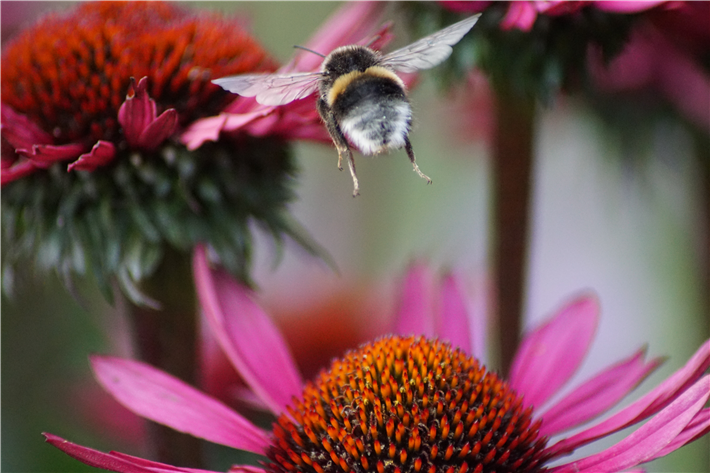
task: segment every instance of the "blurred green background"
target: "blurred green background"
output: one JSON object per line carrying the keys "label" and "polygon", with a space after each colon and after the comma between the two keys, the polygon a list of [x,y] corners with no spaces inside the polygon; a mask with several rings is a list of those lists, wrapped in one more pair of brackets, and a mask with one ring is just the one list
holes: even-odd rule
{"label": "blurred green background", "polygon": [[[627,403],[653,387],[682,364],[708,336],[708,288],[702,285],[702,257],[707,240],[701,188],[689,133],[673,122],[660,124],[650,136],[640,164],[630,165],[597,116],[579,99],[562,96],[551,108],[538,110],[533,221],[526,325],[535,324],[573,294],[589,289],[598,293],[603,311],[597,338],[585,363],[573,384],[648,343],[650,356],[668,355],[669,360],[632,395]],[[436,268],[448,267],[468,276],[479,300],[485,287],[489,239],[489,146],[466,127],[466,106],[459,93],[440,94],[429,71],[411,95],[417,120],[411,137],[421,170],[434,179],[429,187],[413,173],[404,151],[372,159],[356,154],[362,196],[352,199],[350,174],[336,169],[337,153],[332,146],[300,143],[295,146],[300,173],[297,202],[292,206],[295,216],[336,261],[340,275],[288,244],[282,261],[274,267],[274,252],[267,239],[257,247],[256,278],[267,306],[308,306],[308,301],[345,288],[371,285],[390,299],[394,296],[393,284],[413,259],[424,258]],[[114,339],[124,328],[113,312],[90,287],[78,287],[79,299],[73,299],[56,280],[38,280],[27,274],[14,299],[2,299],[2,472],[93,471],[44,443],[40,433],[45,430],[93,448],[141,454],[139,426],[130,420],[105,425],[91,418],[118,409],[103,398],[89,371],[87,356],[91,352],[126,354],[131,350],[126,341]],[[290,58],[293,44],[302,44],[338,5],[324,2],[196,2],[185,6],[248,16],[255,36],[282,62]],[[710,440],[706,438],[646,467],[651,472],[708,472]],[[28,7],[18,2],[2,2],[3,18],[18,8],[27,8],[29,20],[49,10],[67,8],[68,3],[36,3]],[[211,468],[226,470],[237,458],[236,453],[210,446]],[[399,19],[395,5],[391,5],[392,19]],[[396,45],[408,40],[400,33]],[[618,434],[603,445],[618,441]]]}

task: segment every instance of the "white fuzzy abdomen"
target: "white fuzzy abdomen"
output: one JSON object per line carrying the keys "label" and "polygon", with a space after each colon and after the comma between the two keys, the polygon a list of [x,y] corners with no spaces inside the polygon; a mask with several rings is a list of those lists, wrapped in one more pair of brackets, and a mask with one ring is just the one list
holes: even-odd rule
{"label": "white fuzzy abdomen", "polygon": [[366,155],[378,154],[393,149],[398,149],[403,147],[410,128],[412,112],[410,104],[405,100],[389,98],[384,100],[366,100],[351,109],[347,115],[341,119],[339,124],[342,131],[361,152]]}

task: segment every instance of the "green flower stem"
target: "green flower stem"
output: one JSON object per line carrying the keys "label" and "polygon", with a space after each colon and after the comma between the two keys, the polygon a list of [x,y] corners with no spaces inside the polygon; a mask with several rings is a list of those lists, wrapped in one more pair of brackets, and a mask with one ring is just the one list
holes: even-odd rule
{"label": "green flower stem", "polygon": [[[141,288],[144,294],[160,303],[160,309],[156,310],[126,301],[125,309],[133,326],[134,347],[140,360],[169,373],[192,385],[195,385],[197,370],[197,359],[198,310],[191,266],[191,254],[167,249],[163,259],[155,273],[142,281]],[[200,467],[202,462],[201,441],[194,437],[180,433],[169,428],[152,422],[148,422],[148,437],[152,456],[160,462],[187,467]]]}
{"label": "green flower stem", "polygon": [[[703,219],[704,233],[705,238],[703,267],[701,270],[701,280],[707,291],[704,291],[705,297],[703,301],[705,312],[710,311],[710,137],[705,135],[696,137],[695,147],[697,156],[699,160],[701,176],[700,191],[703,198],[701,201]],[[707,327],[707,319],[704,327]]]}
{"label": "green flower stem", "polygon": [[492,173],[493,183],[493,226],[494,306],[497,311],[495,340],[500,351],[500,365],[503,376],[507,374],[520,339],[527,265],[530,203],[533,155],[534,101],[509,92],[498,90],[496,94],[496,127],[493,142]]}

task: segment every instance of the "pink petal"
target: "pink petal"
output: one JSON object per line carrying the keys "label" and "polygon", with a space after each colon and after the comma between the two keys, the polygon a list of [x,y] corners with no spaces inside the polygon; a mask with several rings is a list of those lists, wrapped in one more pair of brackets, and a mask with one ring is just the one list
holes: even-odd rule
{"label": "pink petal", "polygon": [[102,166],[112,161],[115,156],[115,146],[110,142],[100,140],[92,148],[91,152],[83,154],[74,162],[68,166],[68,171],[76,170],[79,171],[93,171],[98,167]]}
{"label": "pink petal", "polygon": [[148,150],[152,150],[156,148],[174,133],[177,128],[178,122],[178,114],[176,110],[172,108],[165,111],[147,126],[140,135],[139,146]]}
{"label": "pink petal", "polygon": [[455,347],[459,347],[468,354],[473,354],[473,348],[470,334],[469,319],[470,319],[467,304],[460,287],[460,281],[452,275],[448,275],[443,278],[441,289],[441,310],[439,320],[438,336],[442,339],[447,340]]}
{"label": "pink petal", "polygon": [[692,442],[709,433],[710,431],[710,408],[702,409],[685,428],[670,444],[660,451],[652,458],[647,461],[665,456],[683,446]]}
{"label": "pink petal", "polygon": [[565,384],[577,370],[588,350],[594,336],[598,322],[599,308],[596,298],[589,296],[582,296],[563,307],[551,320],[524,337],[513,361],[510,377],[511,386],[524,396],[526,405],[541,406]]}
{"label": "pink petal", "polygon": [[180,141],[185,144],[188,150],[194,150],[200,147],[205,141],[217,141],[221,131],[227,118],[227,113],[221,113],[220,115],[197,120],[190,125],[180,137]]}
{"label": "pink petal", "polygon": [[46,144],[51,144],[53,141],[53,137],[42,129],[25,115],[19,113],[4,103],[0,103],[0,114],[2,137],[10,143],[15,148],[30,149],[33,145]]}
{"label": "pink petal", "polygon": [[31,150],[25,149],[16,149],[17,153],[25,157],[34,163],[38,167],[45,168],[56,162],[76,159],[84,152],[85,148],[84,144],[74,143],[65,145],[32,145]]}
{"label": "pink petal", "polygon": [[233,465],[228,471],[228,473],[266,473],[266,470],[254,466],[244,465]]}
{"label": "pink petal", "polygon": [[395,320],[394,333],[402,335],[422,335],[432,339],[435,335],[435,325],[433,307],[433,291],[432,276],[427,265],[420,263],[415,263],[410,266],[402,285],[398,311]]}
{"label": "pink petal", "polygon": [[493,1],[480,1],[466,0],[462,1],[456,0],[443,0],[438,3],[443,7],[451,11],[459,13],[476,13],[481,12],[493,3]]}
{"label": "pink petal", "polygon": [[125,138],[131,147],[139,147],[142,133],[155,119],[157,114],[154,100],[150,99],[147,92],[148,81],[147,77],[143,77],[136,86],[135,81],[132,77],[131,82],[134,95],[126,99],[119,109],[118,116],[118,120],[123,129]]}
{"label": "pink petal", "polygon": [[702,408],[710,397],[710,376],[705,376],[644,425],[615,445],[601,452],[583,459],[559,467],[552,470],[557,473],[582,472],[620,471],[640,464],[650,460],[661,450],[669,445],[685,428]]}
{"label": "pink petal", "polygon": [[615,405],[662,363],[659,358],[648,363],[644,362],[645,350],[640,350],[631,357],[606,369],[577,388],[545,412],[539,415],[543,420],[543,424],[540,430],[541,435],[551,436],[582,424],[599,415],[606,412]]}
{"label": "pink petal", "polygon": [[96,377],[103,387],[125,406],[139,415],[182,432],[216,443],[243,450],[263,454],[269,445],[269,440],[265,433],[227,406],[190,386],[178,379],[146,364],[135,361],[110,357],[92,356],[91,361]]}
{"label": "pink petal", "polygon": [[187,468],[179,468],[165,464],[151,461],[115,452],[106,453],[99,451],[70,442],[50,433],[42,433],[48,443],[58,448],[70,456],[86,464],[94,467],[116,472],[129,473],[167,473],[171,472],[194,473],[216,473],[206,470],[202,470]]}
{"label": "pink petal", "polygon": [[515,28],[524,31],[530,31],[537,17],[537,9],[532,1],[518,1],[510,3],[506,14],[500,24],[500,28],[503,30],[509,30]]}
{"label": "pink petal", "polygon": [[634,424],[654,414],[666,406],[680,395],[700,377],[710,365],[710,339],[704,343],[683,368],[677,371],[656,388],[624,409],[602,422],[575,435],[560,441],[546,450],[551,456],[556,457],[569,453],[581,446]]}
{"label": "pink petal", "polygon": [[26,160],[16,164],[9,168],[3,168],[0,174],[0,185],[4,185],[12,181],[19,179],[28,175],[36,171],[38,168],[35,164],[28,160]]}
{"label": "pink petal", "polygon": [[569,15],[594,2],[591,1],[581,1],[559,0],[555,0],[553,1],[536,2],[536,7],[538,12],[544,13],[547,15]]}
{"label": "pink petal", "polygon": [[606,0],[601,2],[594,2],[595,8],[605,11],[617,13],[625,13],[625,14],[641,12],[658,6],[665,3],[673,3],[666,0],[645,0],[623,1]]}
{"label": "pink petal", "polygon": [[204,313],[217,340],[226,354],[245,381],[275,414],[282,413],[293,397],[301,394],[303,383],[284,339],[269,317],[252,299],[248,288],[238,283],[225,270],[210,270],[204,247],[198,247],[193,258],[193,269],[199,297]]}

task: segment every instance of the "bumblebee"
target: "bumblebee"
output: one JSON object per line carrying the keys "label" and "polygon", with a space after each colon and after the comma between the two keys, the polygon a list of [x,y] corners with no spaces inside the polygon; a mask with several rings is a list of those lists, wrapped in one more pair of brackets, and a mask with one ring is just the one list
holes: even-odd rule
{"label": "bumblebee", "polygon": [[354,184],[353,196],[359,195],[359,185],[350,143],[366,155],[375,155],[392,150],[404,148],[417,174],[431,184],[431,179],[419,170],[409,138],[412,121],[412,111],[404,83],[393,71],[410,72],[434,67],[449,57],[453,47],[473,27],[480,14],[461,21],[417,41],[407,46],[384,55],[366,46],[352,45],[339,47],[326,56],[319,71],[282,74],[247,74],[215,79],[214,83],[233,93],[248,97],[255,97],[259,104],[275,106],[283,105],[318,92],[316,107],[338,151],[338,168],[342,170],[343,156],[347,160]]}

